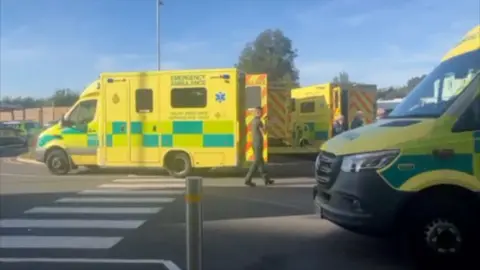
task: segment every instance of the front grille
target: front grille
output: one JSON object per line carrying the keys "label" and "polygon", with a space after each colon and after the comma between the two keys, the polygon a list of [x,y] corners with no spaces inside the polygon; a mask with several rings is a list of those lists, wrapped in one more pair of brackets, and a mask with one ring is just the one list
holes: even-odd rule
{"label": "front grille", "polygon": [[315,165],[315,177],[318,184],[325,186],[330,186],[338,174],[340,169],[341,162],[341,158],[336,157],[334,154],[327,152],[323,151],[320,152]]}

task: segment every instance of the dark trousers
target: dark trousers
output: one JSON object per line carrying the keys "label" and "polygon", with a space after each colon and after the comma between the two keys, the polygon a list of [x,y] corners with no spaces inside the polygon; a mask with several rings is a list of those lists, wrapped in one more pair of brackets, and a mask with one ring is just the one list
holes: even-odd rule
{"label": "dark trousers", "polygon": [[247,182],[251,182],[253,177],[253,174],[257,171],[259,172],[262,178],[265,182],[269,181],[269,177],[267,172],[265,168],[265,164],[263,156],[263,147],[257,147],[253,146],[254,154],[254,160],[245,178],[246,183]]}

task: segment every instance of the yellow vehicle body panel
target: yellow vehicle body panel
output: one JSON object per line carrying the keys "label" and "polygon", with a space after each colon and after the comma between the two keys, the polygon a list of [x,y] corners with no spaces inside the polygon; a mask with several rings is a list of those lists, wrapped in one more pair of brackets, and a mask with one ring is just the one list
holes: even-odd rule
{"label": "yellow vehicle body panel", "polygon": [[76,165],[129,166],[159,167],[164,165],[164,158],[170,151],[183,151],[190,156],[193,167],[203,168],[210,167],[233,167],[245,164],[245,140],[246,126],[244,122],[244,75],[236,69],[212,69],[206,70],[155,71],[148,72],[104,73],[84,91],[77,102],[66,115],[68,119],[80,105],[90,102],[96,102],[96,110],[93,117],[81,129],[77,127],[63,127],[59,124],[50,127],[40,135],[37,148],[47,151],[56,147],[65,150]]}
{"label": "yellow vehicle body panel", "polygon": [[452,58],[459,55],[476,50],[480,49],[480,25],[477,25],[467,33],[461,41],[442,58],[442,62]]}

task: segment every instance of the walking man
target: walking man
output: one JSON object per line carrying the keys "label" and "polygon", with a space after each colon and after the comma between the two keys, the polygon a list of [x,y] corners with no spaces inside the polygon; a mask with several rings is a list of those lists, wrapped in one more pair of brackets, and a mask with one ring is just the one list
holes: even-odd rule
{"label": "walking man", "polygon": [[357,112],[352,122],[351,123],[350,129],[354,129],[360,127],[364,125],[364,118],[363,111],[357,111]]}
{"label": "walking man", "polygon": [[333,132],[332,137],[334,137],[339,134],[343,132],[344,130],[344,116],[342,115],[338,115],[335,119],[333,125]]}
{"label": "walking man", "polygon": [[262,108],[258,106],[255,110],[255,117],[252,121],[251,126],[253,141],[254,161],[249,170],[245,178],[245,185],[253,187],[256,186],[252,181],[253,174],[258,170],[262,177],[264,181],[265,185],[270,185],[274,183],[274,181],[270,179],[266,170],[265,169],[265,164],[263,156],[263,148],[265,129],[264,125],[261,120],[262,112]]}

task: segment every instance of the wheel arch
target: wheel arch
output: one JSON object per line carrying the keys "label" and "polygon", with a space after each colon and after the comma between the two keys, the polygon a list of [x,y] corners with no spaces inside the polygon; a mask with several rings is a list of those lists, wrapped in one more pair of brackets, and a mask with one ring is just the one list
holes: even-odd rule
{"label": "wheel arch", "polygon": [[395,224],[401,224],[403,219],[408,215],[409,211],[417,205],[424,200],[433,200],[443,198],[457,199],[466,205],[470,205],[480,211],[480,196],[471,190],[458,185],[450,184],[441,184],[439,185],[431,186],[416,192],[404,203],[402,205],[396,217]]}

